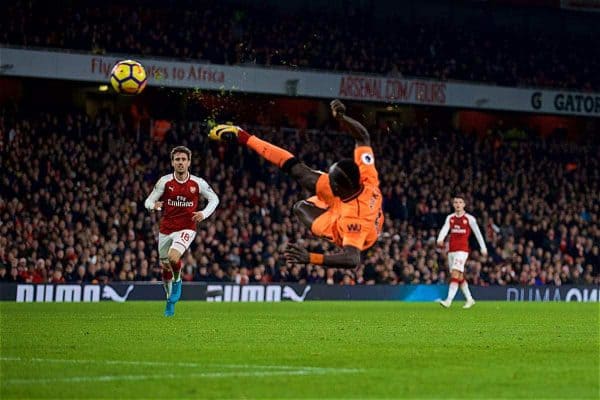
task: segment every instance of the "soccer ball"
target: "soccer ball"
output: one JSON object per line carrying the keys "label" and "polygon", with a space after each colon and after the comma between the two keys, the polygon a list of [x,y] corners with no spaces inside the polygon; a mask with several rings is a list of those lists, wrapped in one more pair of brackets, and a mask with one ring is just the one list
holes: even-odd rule
{"label": "soccer ball", "polygon": [[115,91],[122,94],[133,95],[141,93],[145,87],[147,82],[147,78],[146,71],[140,63],[132,60],[124,60],[116,63],[112,70],[111,69],[110,80],[111,84]]}

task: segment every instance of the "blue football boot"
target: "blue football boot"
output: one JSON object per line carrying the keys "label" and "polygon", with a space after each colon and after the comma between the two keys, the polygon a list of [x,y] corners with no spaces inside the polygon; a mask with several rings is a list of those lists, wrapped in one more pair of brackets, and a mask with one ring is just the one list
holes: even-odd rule
{"label": "blue football boot", "polygon": [[164,316],[169,317],[170,317],[174,315],[174,308],[175,304],[169,300],[167,300],[166,307],[164,312]]}
{"label": "blue football boot", "polygon": [[179,281],[175,281],[173,282],[171,295],[168,300],[173,303],[174,303],[178,302],[181,296],[182,290],[182,280],[180,279]]}

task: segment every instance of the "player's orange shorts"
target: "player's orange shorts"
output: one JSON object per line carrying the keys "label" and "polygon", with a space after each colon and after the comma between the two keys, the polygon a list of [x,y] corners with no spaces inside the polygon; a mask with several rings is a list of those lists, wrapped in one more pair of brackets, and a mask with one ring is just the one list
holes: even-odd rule
{"label": "player's orange shorts", "polygon": [[318,196],[312,196],[306,200],[319,208],[326,210],[326,211],[314,220],[311,226],[311,230],[314,235],[327,239],[334,242],[334,237],[333,232],[335,223],[339,216],[331,210],[327,204],[318,198]]}
{"label": "player's orange shorts", "polygon": [[[331,210],[328,210],[314,220],[311,226],[311,230],[314,235],[324,238],[333,242],[337,245],[341,247],[346,245],[350,245],[359,248],[362,252],[374,245],[378,238],[379,234],[377,228],[370,229],[364,240],[358,240],[352,241],[347,238],[342,237],[339,229],[338,228],[338,222],[341,216]],[[310,198],[306,200],[312,202]]]}

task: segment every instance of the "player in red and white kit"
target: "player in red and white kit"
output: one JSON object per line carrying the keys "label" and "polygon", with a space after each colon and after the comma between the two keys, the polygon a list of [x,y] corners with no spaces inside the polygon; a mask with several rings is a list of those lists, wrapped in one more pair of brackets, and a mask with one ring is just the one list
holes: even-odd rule
{"label": "player in red and white kit", "polygon": [[[145,201],[145,207],[151,211],[157,211],[164,210],[160,223],[158,247],[160,261],[163,269],[162,276],[167,298],[165,316],[174,316],[174,305],[179,299],[181,295],[181,258],[193,241],[196,235],[196,224],[208,218],[215,210],[219,203],[219,198],[205,180],[190,174],[189,169],[191,162],[191,152],[186,146],[177,146],[171,152],[171,162],[175,172],[160,178],[151,193]],[[208,200],[207,206],[202,211],[197,211],[200,194]]]}
{"label": "player in red and white kit", "polygon": [[463,308],[471,308],[475,303],[470,292],[467,281],[464,278],[464,269],[469,253],[469,237],[472,231],[474,233],[480,247],[482,256],[487,256],[487,249],[484,240],[477,223],[475,217],[465,212],[465,200],[463,195],[456,195],[453,199],[453,205],[455,212],[447,216],[444,224],[438,236],[437,241],[438,246],[442,247],[446,236],[450,233],[448,258],[449,268],[451,272],[451,281],[448,294],[447,299],[440,301],[441,306],[449,308],[460,286],[461,289],[466,299],[466,302]]}

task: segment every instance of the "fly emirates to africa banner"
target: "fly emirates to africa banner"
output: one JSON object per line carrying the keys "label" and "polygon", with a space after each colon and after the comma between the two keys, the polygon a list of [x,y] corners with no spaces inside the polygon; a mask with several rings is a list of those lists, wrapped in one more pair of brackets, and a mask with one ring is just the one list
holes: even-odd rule
{"label": "fly emirates to africa banner", "polygon": [[[370,101],[392,104],[407,104],[441,106],[474,109],[488,109],[596,117],[600,117],[600,93],[586,93],[573,91],[528,89],[422,79],[411,79],[350,73],[332,73],[283,68],[269,68],[253,66],[228,66],[200,62],[144,58],[138,58],[148,73],[148,85],[153,86],[243,92],[331,99],[336,98]],[[0,47],[0,75],[7,76],[44,78],[107,83],[112,66],[125,56],[87,54],[20,49]]]}

